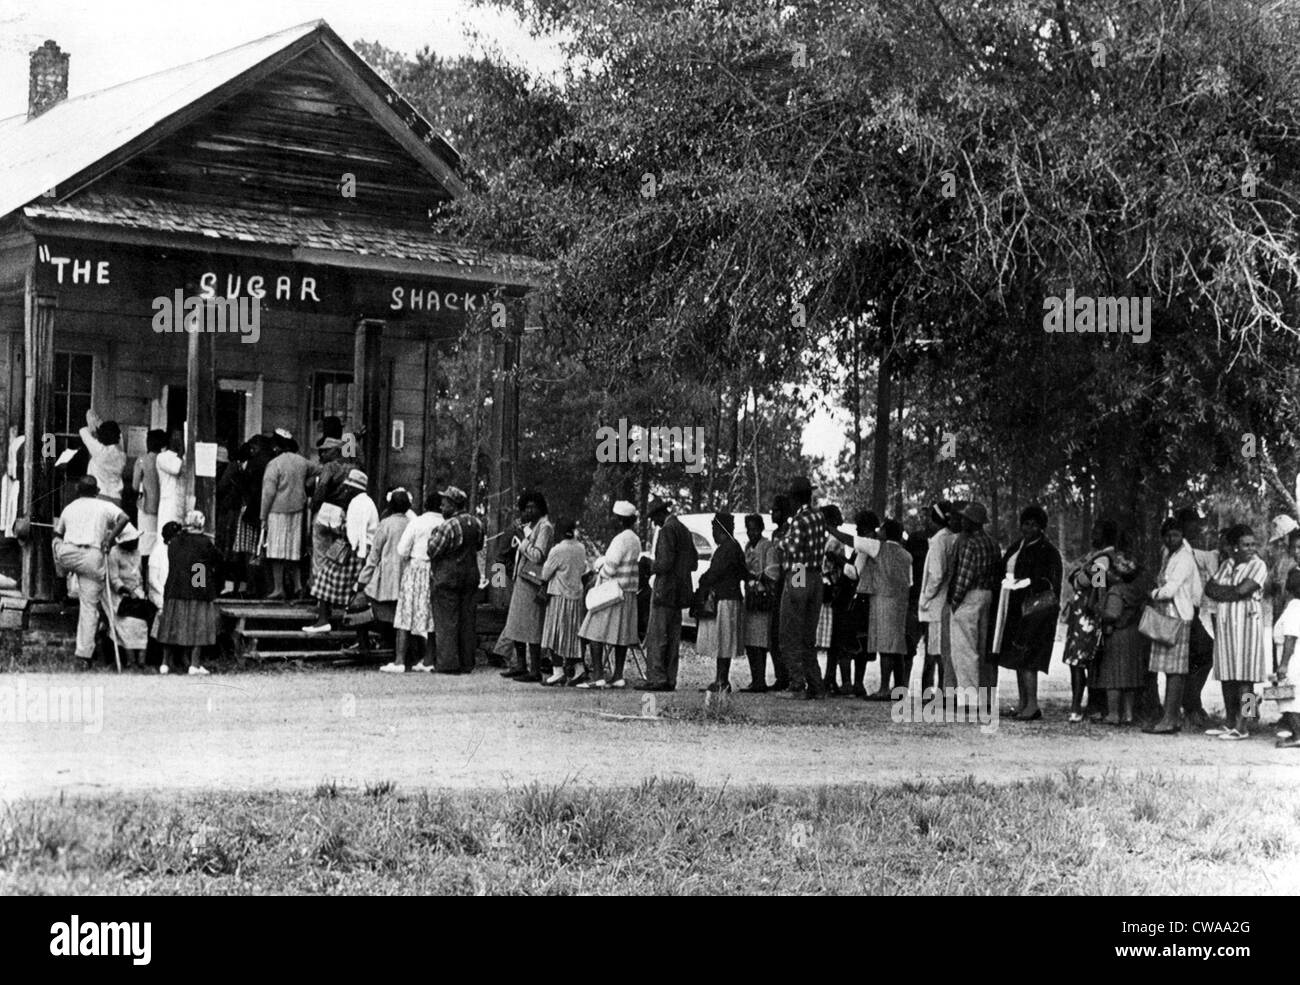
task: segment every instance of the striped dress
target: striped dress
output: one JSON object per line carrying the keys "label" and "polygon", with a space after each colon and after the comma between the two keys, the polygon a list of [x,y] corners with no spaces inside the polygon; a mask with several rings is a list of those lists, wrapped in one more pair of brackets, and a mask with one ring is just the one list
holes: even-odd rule
{"label": "striped dress", "polygon": [[638,645],[640,641],[637,623],[637,593],[639,586],[638,564],[641,548],[640,540],[631,529],[620,532],[614,537],[598,570],[600,581],[617,580],[622,590],[622,602],[586,614],[579,631],[580,637],[591,642],[621,645]]}
{"label": "striped dress", "polygon": [[1263,619],[1262,588],[1267,582],[1267,567],[1261,559],[1254,557],[1240,566],[1228,559],[1220,568],[1215,579],[1217,583],[1236,585],[1249,580],[1262,587],[1246,598],[1217,604],[1217,624],[1214,642],[1214,677],[1220,681],[1259,682],[1265,680],[1270,628],[1266,626]]}

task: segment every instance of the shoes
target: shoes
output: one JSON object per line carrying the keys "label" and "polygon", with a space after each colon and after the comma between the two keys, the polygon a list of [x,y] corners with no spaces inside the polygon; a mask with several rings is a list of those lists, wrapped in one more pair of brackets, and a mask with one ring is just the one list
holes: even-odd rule
{"label": "shoes", "polygon": [[607,681],[607,687],[614,689],[625,689],[627,686],[626,681],[622,678],[618,678],[614,680]]}
{"label": "shoes", "polygon": [[541,673],[525,673],[511,679],[517,683],[541,683],[542,679]]}
{"label": "shoes", "polygon": [[433,665],[428,665],[421,663],[417,663],[409,668],[410,672],[426,673],[431,674],[436,672],[436,667]]}
{"label": "shoes", "polygon": [[[1074,724],[1083,722],[1084,718],[1083,714],[1078,712],[1071,712],[1068,717],[1068,722]],[[1110,724],[1116,724],[1115,722]]]}
{"label": "shoes", "polygon": [[544,686],[550,687],[559,686],[563,686],[566,680],[563,670],[556,670],[548,677],[541,682]]}
{"label": "shoes", "polygon": [[1278,729],[1275,734],[1278,739],[1288,739],[1293,738],[1293,733],[1287,729]]}
{"label": "shoes", "polygon": [[892,697],[889,692],[876,691],[866,695],[866,700],[874,702],[882,702],[893,701]]}
{"label": "shoes", "polygon": [[582,689],[604,689],[608,686],[604,678],[595,680],[585,680],[575,686]]}
{"label": "shoes", "polygon": [[1162,725],[1158,722],[1142,728],[1142,732],[1146,734],[1167,735],[1178,734],[1181,730],[1181,726],[1175,725]]}
{"label": "shoes", "polygon": [[1204,734],[1207,736],[1219,737],[1233,730],[1223,726],[1218,727],[1212,727],[1204,730]]}
{"label": "shoes", "polygon": [[310,634],[317,634],[330,632],[333,629],[331,623],[328,622],[324,623],[317,623],[307,626],[302,627],[302,632]]}
{"label": "shoes", "polygon": [[782,692],[790,690],[790,683],[786,680],[779,680],[767,688],[768,691],[777,692]]}
{"label": "shoes", "polygon": [[1194,729],[1204,729],[1210,726],[1211,720],[1209,716],[1202,710],[1186,712],[1184,717],[1189,728]]}
{"label": "shoes", "polygon": [[1012,720],[1024,722],[1029,722],[1041,720],[1043,718],[1041,709],[1037,709],[1032,715],[1025,717],[1017,716]]}
{"label": "shoes", "polygon": [[1275,748],[1300,748],[1300,738],[1290,737],[1280,739],[1275,742]]}
{"label": "shoes", "polygon": [[166,675],[170,673],[170,668],[168,664],[164,663],[160,665],[159,672],[160,675]]}
{"label": "shoes", "polygon": [[742,693],[765,693],[770,690],[765,683],[752,683],[748,686],[737,689]]}
{"label": "shoes", "polygon": [[399,664],[394,662],[383,665],[379,668],[380,672],[389,673],[406,673],[407,669],[404,664]]}
{"label": "shoes", "polygon": [[858,698],[866,700],[868,695],[863,685],[855,685],[853,688],[853,695]]}
{"label": "shoes", "polygon": [[500,672],[500,676],[507,679],[516,678],[527,674],[526,668],[512,668],[505,671]]}
{"label": "shoes", "polygon": [[1250,733],[1234,729],[1228,729],[1216,738],[1220,741],[1237,741],[1249,739]]}
{"label": "shoes", "polygon": [[206,676],[211,673],[204,667],[197,665],[189,666],[188,672],[188,676]]}
{"label": "shoes", "polygon": [[643,682],[633,687],[638,691],[661,692],[666,692],[674,690],[673,686],[666,683],[655,683]]}
{"label": "shoes", "polygon": [[701,689],[700,692],[719,693],[732,693],[732,686],[728,683],[720,683],[716,681],[706,687]]}
{"label": "shoes", "polygon": [[569,687],[581,687],[588,684],[590,680],[589,673],[585,670],[567,682]]}

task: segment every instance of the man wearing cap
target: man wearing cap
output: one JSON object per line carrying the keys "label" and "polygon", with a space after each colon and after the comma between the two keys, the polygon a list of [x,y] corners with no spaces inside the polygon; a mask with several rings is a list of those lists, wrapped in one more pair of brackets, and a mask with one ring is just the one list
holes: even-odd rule
{"label": "man wearing cap", "polygon": [[435,528],[429,536],[430,583],[436,651],[436,666],[439,673],[471,673],[475,664],[476,637],[475,622],[475,600],[481,577],[476,553],[484,544],[483,522],[466,511],[468,496],[459,487],[449,486],[440,492],[442,513],[446,521]]}
{"label": "man wearing cap", "polygon": [[812,485],[806,476],[793,479],[789,493],[790,504],[794,513],[785,532],[778,541],[781,558],[782,582],[779,633],[782,655],[788,669],[791,693],[797,698],[825,699],[826,693],[816,655],[816,630],[822,602],[821,562],[827,538],[827,528],[822,512],[812,505]]}
{"label": "man wearing cap", "polygon": [[953,504],[946,501],[940,501],[932,504],[927,516],[928,549],[925,558],[917,609],[918,618],[926,633],[926,656],[922,676],[923,689],[936,682],[940,688],[953,682],[945,679],[944,668],[951,660],[950,637],[950,611],[948,605],[948,587],[952,576],[957,534],[949,525]]}
{"label": "man wearing cap", "polygon": [[53,525],[53,555],[58,575],[71,571],[76,576],[79,604],[79,614],[75,655],[88,663],[93,657],[100,607],[103,600],[107,568],[106,560],[109,550],[128,523],[128,517],[120,508],[109,500],[99,498],[99,487],[94,477],[87,475],[79,479],[77,485],[77,498],[67,505]]}
{"label": "man wearing cap", "polygon": [[654,584],[645,644],[646,656],[646,679],[638,689],[653,691],[671,691],[675,689],[678,671],[683,608],[690,605],[693,594],[691,575],[698,565],[698,554],[689,531],[671,511],[669,503],[656,496],[647,505],[647,514],[659,530],[655,546],[652,568]]}
{"label": "man wearing cap", "polygon": [[981,686],[992,687],[997,683],[997,668],[983,661],[988,636],[990,608],[994,591],[1001,582],[1001,554],[996,543],[984,529],[990,517],[982,503],[973,502],[956,512],[963,520],[963,534],[958,543],[948,598],[951,615],[951,650],[956,686],[963,689]]}

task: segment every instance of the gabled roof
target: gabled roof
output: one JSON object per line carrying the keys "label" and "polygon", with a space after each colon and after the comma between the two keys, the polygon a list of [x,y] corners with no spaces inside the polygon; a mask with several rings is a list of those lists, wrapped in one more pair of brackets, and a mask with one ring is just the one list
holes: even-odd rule
{"label": "gabled roof", "polygon": [[60,201],[122,162],[179,129],[200,114],[260,80],[310,48],[319,46],[334,57],[327,59],[340,78],[350,84],[373,117],[456,196],[463,191],[458,153],[321,19],[284,30],[206,58],[99,91],[63,101],[30,121],[25,114],[0,120],[0,216],[4,216],[54,190]]}

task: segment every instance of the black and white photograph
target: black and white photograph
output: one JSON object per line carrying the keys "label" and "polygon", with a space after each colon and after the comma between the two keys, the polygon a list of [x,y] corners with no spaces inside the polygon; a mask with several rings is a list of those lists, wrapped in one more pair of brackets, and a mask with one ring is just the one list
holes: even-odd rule
{"label": "black and white photograph", "polygon": [[[1117,897],[987,914],[1010,971],[1078,952],[1082,968],[1244,973],[1279,940],[1233,898],[1300,892],[1300,0],[229,0],[0,0],[0,895],[34,899],[16,949],[52,966],[196,969],[186,940],[232,915],[211,897],[696,896]],[[723,942],[755,956],[768,940],[736,922]],[[555,946],[602,944],[608,932],[569,934],[552,916]],[[340,899],[340,926],[386,937],[399,926],[354,924]]]}

